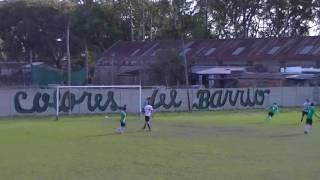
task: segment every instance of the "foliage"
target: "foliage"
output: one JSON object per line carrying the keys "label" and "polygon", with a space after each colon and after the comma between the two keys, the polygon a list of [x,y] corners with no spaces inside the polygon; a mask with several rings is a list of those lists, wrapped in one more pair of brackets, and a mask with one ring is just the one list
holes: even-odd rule
{"label": "foliage", "polygon": [[184,73],[185,71],[183,57],[181,56],[175,51],[171,49],[166,49],[161,51],[157,54],[155,62],[150,64],[150,74],[152,79],[155,84],[164,84],[167,86],[173,86],[177,85],[185,84],[185,80]]}
{"label": "foliage", "polygon": [[239,38],[300,36],[309,34],[312,24],[318,26],[320,17],[320,5],[318,1],[312,0],[241,0],[197,0],[193,1],[187,0],[72,0],[48,0],[44,1],[36,0],[22,0],[18,1],[4,1],[0,3],[0,59],[29,61],[30,58],[46,61],[60,68],[65,55],[65,40],[67,23],[70,23],[70,43],[71,55],[73,62],[77,61],[84,65],[82,57],[87,48],[90,54],[99,54],[115,42],[119,40],[138,41],[165,39],[179,39],[183,37],[192,39],[219,38]]}

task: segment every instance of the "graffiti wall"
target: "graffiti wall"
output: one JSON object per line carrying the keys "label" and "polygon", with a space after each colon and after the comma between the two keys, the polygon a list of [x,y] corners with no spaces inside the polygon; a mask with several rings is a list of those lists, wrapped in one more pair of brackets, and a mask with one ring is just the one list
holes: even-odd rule
{"label": "graffiti wall", "polygon": [[[300,106],[307,97],[317,102],[319,98],[317,96],[319,89],[311,87],[283,87],[281,88],[260,88],[238,89],[193,89],[189,90],[189,97],[186,89],[153,89],[143,90],[142,95],[142,105],[148,96],[151,103],[157,111],[187,111],[189,106],[194,110],[208,110],[231,109],[256,108],[264,108],[270,105],[271,103],[276,102],[283,106]],[[122,107],[126,106],[129,112],[138,112],[141,108],[139,104],[139,91],[135,89],[72,89],[59,92],[59,100],[58,104],[60,113],[66,113],[70,111],[74,114],[82,114],[99,113],[116,112]],[[55,115],[57,104],[57,92],[53,89],[18,89],[16,90],[0,90],[0,116],[27,115]]]}

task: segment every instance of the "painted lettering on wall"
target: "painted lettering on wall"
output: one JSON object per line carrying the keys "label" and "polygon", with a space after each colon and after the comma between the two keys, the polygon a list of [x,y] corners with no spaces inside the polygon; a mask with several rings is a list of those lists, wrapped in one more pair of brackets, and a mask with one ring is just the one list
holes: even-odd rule
{"label": "painted lettering on wall", "polygon": [[[151,97],[150,98],[150,104],[153,105],[154,109],[156,109],[162,107],[165,109],[178,108],[181,106],[182,102],[182,101],[175,102],[177,101],[177,94],[178,94],[177,90],[171,90],[169,94],[169,98],[167,100],[167,95],[164,93],[160,93],[159,96],[159,100],[157,103],[156,100],[158,96],[159,90],[154,90]],[[168,101],[168,103],[165,102]]]}
{"label": "painted lettering on wall", "polygon": [[[199,90],[195,90],[190,94],[193,110],[213,109],[227,107],[255,107],[264,105],[268,94],[270,94],[270,89],[227,89],[215,90],[201,89]],[[129,104],[131,109],[139,109],[139,102],[129,102],[130,100],[125,99],[126,96],[119,98],[114,94],[118,91],[95,91],[95,92],[87,90],[88,91],[82,91],[79,95],[68,91],[60,92],[59,108],[60,112],[67,112],[71,110],[76,113],[95,112],[115,112],[121,108],[119,101],[121,100],[121,105],[125,106]],[[40,90],[35,93],[28,91],[20,90],[15,93],[13,101],[16,112],[20,114],[43,113],[49,114],[49,110],[51,110],[51,114],[56,108],[56,91],[44,91]],[[173,110],[178,110],[182,111],[187,110],[187,95],[185,90],[173,89],[172,90],[164,92],[160,90],[153,90],[151,95],[149,94],[151,106],[153,104],[154,109]],[[79,106],[81,106],[85,112],[80,112]],[[129,93],[132,90],[128,90]]]}
{"label": "painted lettering on wall", "polygon": [[194,109],[203,109],[224,107],[227,103],[231,105],[231,106],[235,106],[239,101],[239,104],[243,107],[250,107],[259,106],[263,105],[266,97],[266,95],[270,94],[270,90],[266,89],[266,90],[257,89],[253,91],[249,90],[251,89],[247,89],[245,90],[219,90],[215,91],[212,93],[208,90],[199,90],[196,94],[197,102],[194,103],[193,106]]}
{"label": "painted lettering on wall", "polygon": [[[104,101],[104,95],[100,93],[96,93],[94,94],[90,92],[85,91],[78,97],[73,93],[66,91],[60,97],[59,112],[66,112],[74,110],[75,106],[84,103],[86,104],[87,108],[91,113],[97,110],[104,111],[109,107],[111,111],[115,111],[120,108],[114,98],[114,92],[112,91],[107,92],[107,96]],[[47,112],[48,108],[52,108],[56,109],[56,90],[51,97],[50,93],[42,92],[38,92],[32,97],[28,97],[27,93],[23,91],[18,91],[14,97],[14,104],[15,108],[18,113],[38,113]],[[22,105],[24,100],[26,101],[31,100],[27,98],[33,98],[31,107],[25,107]],[[68,102],[70,98],[70,103]]]}

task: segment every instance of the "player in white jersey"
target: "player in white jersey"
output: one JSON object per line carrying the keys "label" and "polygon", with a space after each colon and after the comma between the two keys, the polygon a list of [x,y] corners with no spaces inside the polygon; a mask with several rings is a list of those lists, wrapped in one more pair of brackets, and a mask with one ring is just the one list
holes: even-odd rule
{"label": "player in white jersey", "polygon": [[311,103],[309,99],[306,99],[306,100],[303,105],[302,115],[301,118],[301,122],[299,123],[302,123],[305,115],[306,116],[307,116],[310,106]]}
{"label": "player in white jersey", "polygon": [[150,122],[153,110],[154,110],[152,106],[149,104],[148,104],[144,106],[144,110],[145,122],[144,127],[141,129],[145,130],[146,126],[148,126],[148,130],[151,131],[151,127]]}

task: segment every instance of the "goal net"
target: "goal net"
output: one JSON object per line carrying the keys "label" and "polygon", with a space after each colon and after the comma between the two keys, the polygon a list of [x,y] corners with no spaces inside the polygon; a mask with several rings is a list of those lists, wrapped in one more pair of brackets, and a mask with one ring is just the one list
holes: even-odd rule
{"label": "goal net", "polygon": [[127,85],[125,86],[57,86],[56,89],[55,106],[56,104],[56,120],[58,120],[61,115],[66,114],[70,115],[99,114],[118,113],[121,108],[126,107],[128,113],[136,113],[138,117],[141,112],[142,103],[141,100],[142,93],[141,86],[137,85]]}

